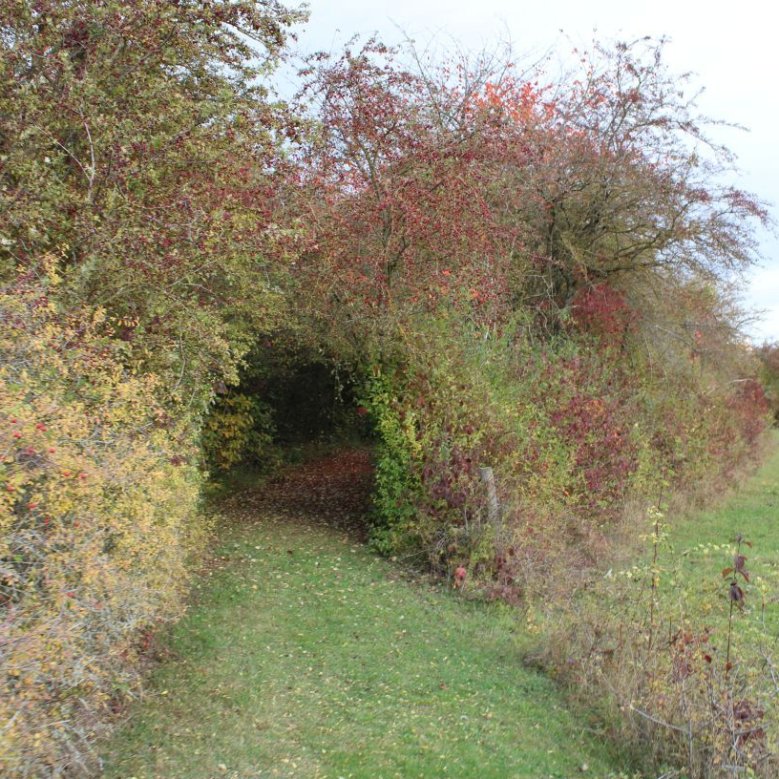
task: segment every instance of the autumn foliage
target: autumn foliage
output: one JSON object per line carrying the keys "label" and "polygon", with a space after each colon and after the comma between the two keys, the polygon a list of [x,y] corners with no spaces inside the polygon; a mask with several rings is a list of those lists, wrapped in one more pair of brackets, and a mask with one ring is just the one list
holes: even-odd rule
{"label": "autumn foliage", "polygon": [[0,713],[4,726],[0,756],[7,775],[54,775],[63,761],[89,764],[89,753],[84,751],[118,691],[134,683],[131,660],[136,653],[139,631],[156,619],[176,615],[187,579],[187,559],[204,541],[203,524],[197,517],[198,481],[193,448],[185,424],[172,418],[158,400],[158,379],[149,375],[134,375],[123,365],[122,342],[115,339],[101,309],[80,309],[61,315],[53,301],[60,281],[53,270],[44,283],[28,276],[0,295],[0,349],[4,358],[0,373],[0,486],[0,607],[3,611]]}
{"label": "autumn foliage", "polygon": [[541,69],[521,73],[508,56],[434,62],[372,42],[308,62],[293,105],[273,99],[271,77],[291,28],[303,15],[274,2],[8,2],[0,3],[0,312],[0,641],[0,756],[11,775],[32,776],[89,769],[89,746],[113,700],[132,678],[134,643],[140,630],[178,611],[189,557],[204,541],[196,500],[203,474],[276,461],[280,429],[294,417],[324,418],[311,408],[318,384],[308,381],[306,402],[275,417],[268,376],[306,377],[303,362],[346,372],[356,428],[370,426],[377,452],[371,538],[376,549],[431,567],[463,588],[481,580],[497,596],[516,601],[561,568],[578,572],[590,567],[631,504],[729,477],[756,453],[769,416],[755,361],[739,334],[726,283],[756,258],[753,227],[768,218],[759,200],[728,185],[731,155],[706,139],[705,122],[662,61],[662,44],[644,40],[582,54],[577,75],[554,80]]}
{"label": "autumn foliage", "polygon": [[19,2],[0,2],[0,413],[0,774],[27,777],[89,774],[96,766],[92,744],[135,684],[142,632],[179,613],[192,554],[203,548],[205,520],[197,509],[203,470],[199,444],[202,421],[218,383],[231,380],[256,328],[275,320],[282,308],[274,263],[276,240],[269,211],[270,167],[276,161],[281,123],[258,79],[269,73],[282,51],[288,29],[301,15],[275,2]]}
{"label": "autumn foliage", "polygon": [[[703,473],[726,475],[755,452],[768,410],[753,379],[757,368],[731,321],[725,281],[755,258],[749,223],[767,218],[759,202],[723,181],[731,157],[706,139],[705,125],[662,64],[662,44],[641,41],[582,56],[582,77],[551,83],[542,71],[518,75],[510,62],[487,58],[436,65],[371,42],[338,58],[313,60],[302,95],[319,131],[300,147],[293,203],[304,213],[296,295],[327,348],[368,367],[366,399],[379,433],[377,544],[383,549],[416,553],[449,570],[468,560],[490,571],[506,543],[537,560],[552,537],[582,547],[582,539],[600,537],[629,503],[669,489],[689,489]],[[491,466],[496,472],[504,510],[500,528],[485,526],[486,497],[479,466]]]}
{"label": "autumn foliage", "polygon": [[[325,347],[363,367],[366,379],[362,403],[369,411],[378,437],[373,545],[382,552],[431,567],[460,588],[466,582],[506,601],[567,599],[613,552],[613,537],[642,532],[628,523],[633,511],[676,496],[699,497],[718,491],[759,454],[770,412],[754,355],[739,332],[729,284],[756,257],[751,225],[768,220],[760,201],[727,185],[732,158],[706,138],[706,122],[662,63],[662,45],[642,40],[583,55],[578,76],[551,83],[542,71],[517,75],[510,62],[485,58],[437,66],[412,51],[410,59],[373,41],[334,60],[314,60],[303,95],[318,129],[299,149],[293,203],[306,214],[294,295]],[[695,770],[716,772],[734,731],[712,716],[711,699],[701,694],[684,711],[696,725],[690,748],[706,755]],[[674,721],[684,702],[673,690],[649,686],[630,698]],[[671,677],[702,652],[696,635],[681,632],[671,652]],[[650,753],[685,761],[671,729],[652,744]],[[575,657],[583,615],[564,644]],[[706,677],[723,697],[730,681]],[[602,693],[590,679],[581,681],[589,696]],[[629,742],[647,748],[642,735]]]}

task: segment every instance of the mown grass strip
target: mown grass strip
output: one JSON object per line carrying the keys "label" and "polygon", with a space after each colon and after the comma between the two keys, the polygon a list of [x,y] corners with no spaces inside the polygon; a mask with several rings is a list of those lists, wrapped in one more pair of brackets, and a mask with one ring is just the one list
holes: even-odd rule
{"label": "mown grass strip", "polygon": [[731,567],[741,537],[740,553],[746,556],[745,568],[749,576],[749,581],[738,575],[734,576],[745,593],[743,608],[737,608],[734,616],[738,629],[734,631],[734,640],[748,656],[753,648],[749,645],[760,638],[775,639],[779,632],[779,611],[777,607],[779,586],[779,431],[772,434],[772,448],[766,460],[754,474],[736,486],[722,504],[681,521],[670,519],[669,548],[661,553],[660,563],[674,576],[671,597],[679,598],[680,593],[684,594],[686,612],[702,623],[717,628],[720,634],[726,631],[731,575],[723,576],[723,571]]}
{"label": "mown grass strip", "polygon": [[174,657],[154,673],[148,694],[104,752],[107,777],[185,779],[213,777],[392,777],[567,778],[579,776],[607,777],[615,770],[607,751],[565,708],[563,698],[547,678],[522,666],[515,614],[510,608],[468,601],[451,592],[404,580],[392,564],[377,558],[344,532],[279,515],[257,518],[257,510],[247,504],[221,529],[220,567],[204,580],[198,601],[167,639]]}

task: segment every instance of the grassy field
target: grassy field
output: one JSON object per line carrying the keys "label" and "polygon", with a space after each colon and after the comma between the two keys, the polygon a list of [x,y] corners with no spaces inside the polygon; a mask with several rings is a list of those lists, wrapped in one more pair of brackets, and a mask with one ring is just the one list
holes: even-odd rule
{"label": "grassy field", "polygon": [[[737,551],[746,557],[745,568],[750,580],[736,574],[737,581],[745,594],[743,608],[735,608],[733,641],[745,656],[751,654],[756,641],[768,640],[774,643],[779,630],[779,434],[773,433],[773,449],[758,471],[737,486],[721,505],[680,521],[669,518],[669,548],[661,552],[660,562],[670,573],[672,586],[666,594],[671,599],[678,598],[681,591],[686,597],[685,610],[700,621],[712,626],[721,634],[725,631],[729,610],[729,589],[732,576],[723,576],[723,571],[733,566],[733,559]],[[739,550],[737,539],[743,538]]]}
{"label": "grassy field", "polygon": [[[333,528],[312,505],[276,508],[249,492],[231,499],[221,530],[216,566],[202,579],[196,602],[166,640],[170,658],[155,670],[146,698],[131,712],[128,723],[103,750],[106,777],[184,779],[272,777],[476,777],[480,779],[608,777],[615,767],[605,747],[566,708],[559,692],[547,678],[522,666],[518,622],[510,608],[474,602],[449,589],[406,579],[395,565],[372,555],[350,530]],[[290,496],[310,495],[312,487],[291,486]],[[332,506],[327,492],[318,492],[320,505]]]}
{"label": "grassy field", "polygon": [[[773,432],[764,461],[756,471],[725,487],[727,493],[710,508],[686,514],[667,511],[662,515],[656,565],[658,573],[657,598],[664,614],[672,613],[675,619],[687,618],[699,627],[706,626],[720,635],[726,627],[730,611],[730,584],[734,574],[722,575],[732,568],[736,554],[745,556],[744,568],[749,579],[736,574],[735,578],[744,593],[743,604],[734,608],[734,621],[750,628],[745,634],[748,641],[753,641],[757,634],[774,637],[779,633],[779,432]],[[651,514],[635,527],[627,559],[623,557],[607,575],[613,579],[631,575],[632,599],[647,612],[651,597],[648,591],[653,554],[653,520]],[[604,587],[584,595],[585,602],[590,603],[592,598],[604,599]],[[623,587],[614,589],[621,597],[631,589]],[[619,608],[626,603],[622,597]]]}
{"label": "grassy field", "polygon": [[696,513],[693,518],[674,523],[670,538],[675,548],[675,553],[685,558],[684,569],[687,577],[720,573],[720,563],[728,557],[735,538],[740,534],[752,544],[752,548],[744,547],[743,551],[751,560],[751,567],[774,570],[779,563],[779,433],[774,433],[772,450],[765,462],[756,473],[739,485],[719,507]]}
{"label": "grassy field", "polygon": [[[370,554],[359,538],[363,473],[359,460],[298,468],[294,478],[260,492],[245,488],[219,504],[224,515],[213,567],[200,579],[192,608],[164,640],[168,659],[155,669],[147,695],[103,752],[107,777],[183,779],[278,777],[526,777],[530,779],[617,776],[616,760],[584,720],[569,711],[551,681],[523,666],[521,655],[528,644],[522,622],[508,606],[482,604],[448,588],[409,579],[396,565]],[[659,555],[662,600],[684,598],[683,611],[722,632],[728,609],[728,583],[720,571],[731,563],[737,534],[753,543],[742,547],[751,574],[738,624],[751,626],[734,634],[734,652],[749,652],[745,642],[776,633],[779,572],[779,447],[759,470],[718,507],[684,519],[666,517],[670,528]]]}

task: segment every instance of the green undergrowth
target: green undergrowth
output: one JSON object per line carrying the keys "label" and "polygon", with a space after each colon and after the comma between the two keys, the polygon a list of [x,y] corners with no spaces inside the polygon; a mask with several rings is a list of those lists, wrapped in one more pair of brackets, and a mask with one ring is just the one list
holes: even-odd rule
{"label": "green undergrowth", "polygon": [[233,501],[219,530],[220,543],[213,568],[202,577],[194,604],[164,640],[164,659],[154,671],[145,697],[131,710],[127,723],[104,749],[105,777],[181,779],[277,777],[521,777],[617,777],[613,758],[585,721],[574,718],[552,681],[522,665],[524,638],[514,610],[471,600],[452,590],[409,579],[391,562],[377,558],[352,536],[311,518],[291,515],[256,504],[248,492]]}

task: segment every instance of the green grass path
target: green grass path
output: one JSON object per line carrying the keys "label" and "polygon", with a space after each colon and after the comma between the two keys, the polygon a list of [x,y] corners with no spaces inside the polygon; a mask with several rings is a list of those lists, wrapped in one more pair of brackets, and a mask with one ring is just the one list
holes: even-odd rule
{"label": "green grass path", "polygon": [[[678,570],[678,578],[689,599],[688,608],[721,628],[726,621],[728,580],[722,578],[721,571],[732,564],[735,547],[734,539],[740,535],[746,540],[740,551],[747,557],[746,567],[750,574],[750,583],[745,583],[739,576],[739,582],[746,591],[746,608],[738,617],[738,624],[748,624],[765,636],[776,636],[779,631],[779,528],[779,431],[772,434],[772,449],[759,469],[749,478],[740,483],[721,505],[694,514],[691,518],[676,522],[671,517],[669,537],[672,547],[672,553],[664,552],[660,562]],[[753,641],[755,636],[747,636],[747,641]]]}
{"label": "green grass path", "polygon": [[752,552],[745,548],[746,554],[769,565],[776,564],[779,553],[779,431],[772,434],[772,449],[763,464],[751,477],[746,479],[727,498],[723,504],[712,509],[700,512],[693,517],[674,526],[671,536],[673,543],[681,549],[688,550],[689,567],[699,564],[707,568],[716,567],[711,554],[707,554],[701,545],[709,543],[731,546],[734,537],[740,533],[753,544]]}
{"label": "green grass path", "polygon": [[608,777],[614,769],[605,747],[568,710],[552,682],[521,664],[519,625],[511,609],[468,601],[451,591],[405,580],[396,566],[369,553],[352,532],[321,520],[322,514],[338,515],[327,491],[305,482],[283,486],[283,505],[251,490],[229,499],[219,535],[218,564],[201,580],[199,597],[166,640],[170,656],[153,674],[148,693],[103,752],[107,777],[185,779],[279,777],[405,777],[543,778]]}

